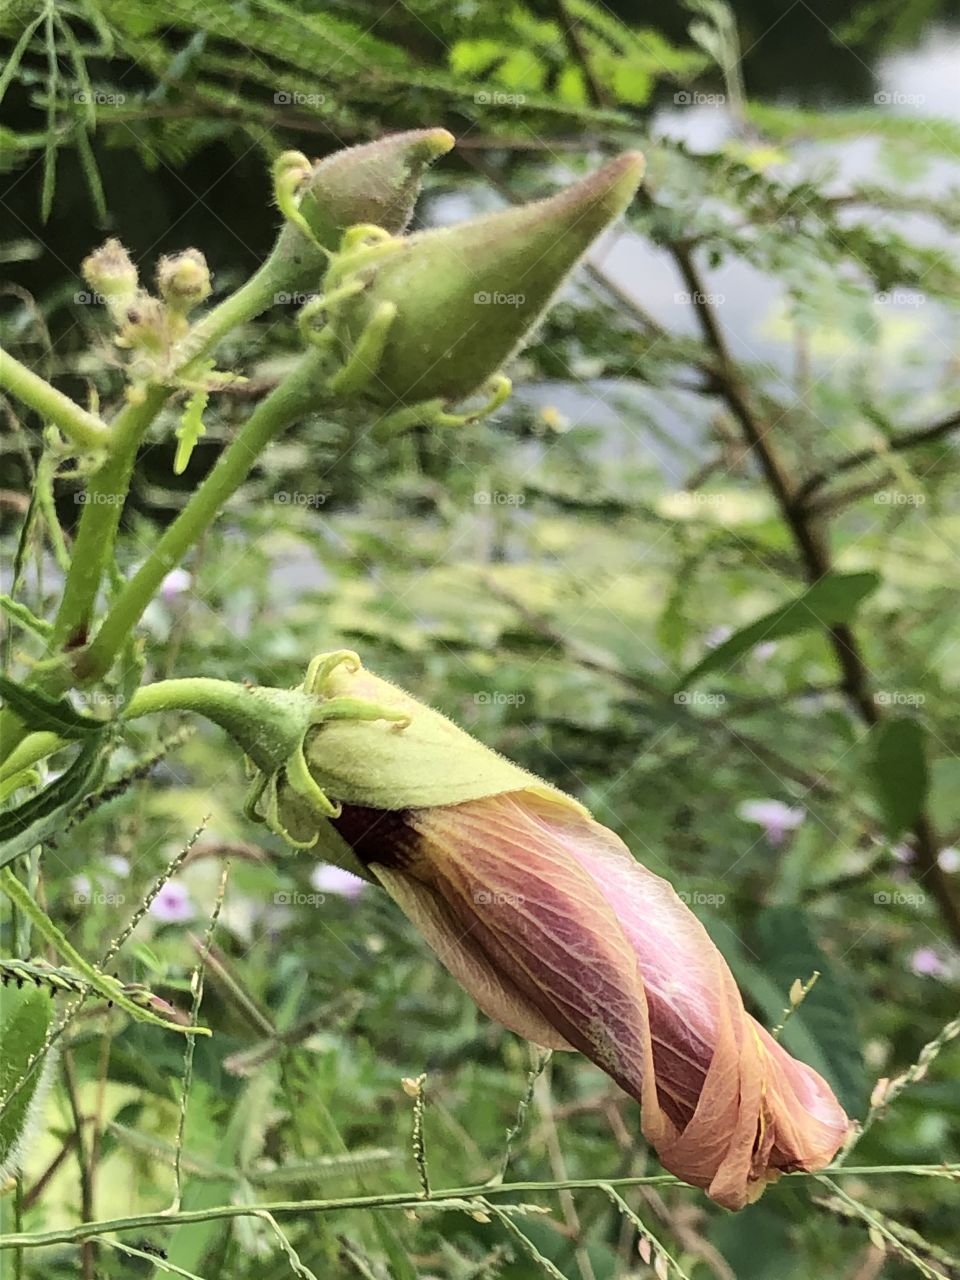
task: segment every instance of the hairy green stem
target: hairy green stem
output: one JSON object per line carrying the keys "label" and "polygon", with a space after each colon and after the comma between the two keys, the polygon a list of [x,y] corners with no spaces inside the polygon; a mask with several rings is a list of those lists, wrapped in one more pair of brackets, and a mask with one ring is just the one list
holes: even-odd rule
{"label": "hairy green stem", "polygon": [[[428,1207],[473,1209],[477,1198],[521,1194],[543,1194],[566,1190],[605,1190],[609,1187],[661,1186],[686,1186],[670,1173],[635,1177],[505,1183],[497,1186],[483,1185],[433,1191],[429,1200],[424,1200],[421,1192],[368,1195],[330,1200],[297,1200],[258,1204],[228,1204],[174,1213],[156,1212],[75,1225],[44,1232],[0,1235],[0,1249],[43,1247],[56,1244],[77,1243],[94,1234],[159,1227],[168,1227],[268,1213],[279,1215],[339,1212],[362,1209],[411,1209],[421,1212]],[[857,1177],[903,1174],[931,1177],[954,1177],[960,1170],[959,1164],[898,1165],[829,1168],[822,1173]],[[816,1174],[796,1172],[784,1176],[790,1179],[820,1177]]]}
{"label": "hairy green stem", "polygon": [[56,425],[70,441],[84,450],[97,450],[109,445],[111,440],[111,430],[101,419],[85,410],[7,352],[0,350],[0,385],[51,423]]}
{"label": "hairy green stem", "polygon": [[104,569],[113,554],[116,534],[140,444],[146,431],[167,398],[170,388],[163,386],[150,386],[141,402],[127,404],[114,420],[110,452],[100,467],[92,475],[82,496],[84,505],[73,547],[73,553],[51,639],[53,648],[75,648],[85,643]]}
{"label": "hairy green stem", "polygon": [[176,566],[210,526],[250,472],[257,459],[273,438],[316,404],[322,377],[320,352],[308,352],[297,367],[255,410],[175,521],[165,531],[139,570],[123,587],[89,647],[78,656],[74,674],[81,684],[102,677],[109,669],[130,631],[137,623],[167,573]]}
{"label": "hairy green stem", "polygon": [[[109,446],[109,454],[89,480],[71,561],[50,644],[53,650],[78,648],[86,642],[97,595],[113,549],[137,454],[145,433],[175,388],[175,376],[168,384],[148,386],[143,400],[125,405],[109,429],[7,353],[0,351],[0,384],[58,425],[71,437],[90,446]],[[291,261],[289,248],[281,255],[278,245],[254,275],[198,322],[177,349],[176,375],[208,356],[220,340],[233,329],[268,309],[284,287],[288,287],[296,264]],[[25,728],[14,714],[4,709],[0,714],[0,759],[22,739]],[[33,683],[49,692],[63,692],[71,683],[67,670],[50,669]],[[318,264],[318,281],[323,268]]]}

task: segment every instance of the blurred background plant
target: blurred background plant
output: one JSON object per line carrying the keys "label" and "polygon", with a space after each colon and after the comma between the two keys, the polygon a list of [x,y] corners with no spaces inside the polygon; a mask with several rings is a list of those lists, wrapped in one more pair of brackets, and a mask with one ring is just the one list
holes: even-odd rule
{"label": "blurred background plant", "polygon": [[[160,255],[200,247],[222,297],[260,262],[275,235],[269,163],[289,146],[317,155],[397,129],[446,125],[458,146],[428,177],[417,220],[427,226],[551,191],[626,145],[646,151],[649,177],[624,226],[592,254],[514,370],[515,396],[495,417],[458,432],[417,431],[383,443],[316,413],[273,446],[218,526],[165,584],[142,624],[148,670],[294,685],[313,653],[345,646],[522,764],[577,795],[652,869],[668,877],[710,929],[759,1019],[779,1024],[795,981],[821,975],[783,1029],[784,1044],[823,1073],[860,1120],[956,1014],[960,966],[960,751],[956,711],[957,268],[960,32],[955,4],[691,4],[640,17],[627,3],[349,3],[14,0],[0,9],[3,43],[1,344],[79,401],[111,404],[122,387],[103,312],[78,273],[81,259],[108,234],[120,237],[146,275]],[[187,1052],[179,1038],[92,1003],[72,1018],[23,1175],[0,1201],[5,1232],[162,1211],[182,1184],[182,1208],[407,1192],[419,1185],[410,1143],[415,1078],[428,1072],[422,1123],[433,1186],[475,1187],[497,1174],[522,1101],[507,1180],[542,1182],[656,1174],[639,1138],[637,1107],[581,1058],[559,1054],[536,1074],[527,1046],[482,1018],[381,894],[284,847],[240,815],[242,768],[222,733],[169,718],[116,756],[97,800],[72,818],[43,856],[44,903],[80,953],[102,957],[173,860],[180,860],[114,961],[121,975],[189,1009],[203,958],[203,1021],[217,1033]],[[155,1275],[162,1247],[176,1275],[515,1278],[544,1274],[602,1280],[649,1273],[765,1279],[959,1274],[956,1175],[847,1177],[835,1187],[789,1178],[735,1217],[670,1181],[622,1192],[650,1234],[600,1190],[516,1193],[551,1215],[365,1210],[284,1218],[223,1217],[114,1237],[0,1254],[13,1276]],[[176,405],[161,413],[141,454],[125,520],[124,573],[134,567],[295,353],[297,296],[230,336],[219,363],[249,377],[212,395],[189,467],[174,475]],[[3,587],[43,616],[56,598],[82,491],[14,400],[1,424]],[[906,1167],[960,1162],[960,1065],[948,1045],[866,1132],[850,1164]],[[6,627],[4,662],[21,670],[30,641]],[[101,713],[121,691],[106,685],[83,696]],[[228,857],[229,877],[213,939],[205,939]],[[2,952],[17,956],[17,917],[5,917]]]}

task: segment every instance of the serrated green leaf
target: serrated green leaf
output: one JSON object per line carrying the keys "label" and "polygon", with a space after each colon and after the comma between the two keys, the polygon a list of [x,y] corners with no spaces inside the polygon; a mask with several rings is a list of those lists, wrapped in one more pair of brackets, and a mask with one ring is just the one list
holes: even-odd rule
{"label": "serrated green leaf", "polygon": [[20,989],[15,986],[0,986],[0,1184],[18,1169],[36,1114],[35,1102],[42,1096],[42,1085],[48,1066],[36,1069],[28,1080],[21,1084],[29,1063],[44,1043],[53,1013],[53,1000],[48,990],[31,984]]}
{"label": "serrated green leaf", "polygon": [[0,814],[0,868],[40,844],[60,828],[65,819],[98,784],[107,764],[107,738],[105,734],[86,739],[71,765],[41,792],[18,805]]}

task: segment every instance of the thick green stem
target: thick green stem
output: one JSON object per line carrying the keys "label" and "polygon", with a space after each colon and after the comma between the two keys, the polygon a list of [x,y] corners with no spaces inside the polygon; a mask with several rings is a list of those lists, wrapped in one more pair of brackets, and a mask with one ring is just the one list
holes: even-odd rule
{"label": "thick green stem", "polygon": [[82,684],[100,678],[108,671],[129,632],[135,626],[166,575],[209,528],[223,507],[244,481],[263,450],[277,434],[317,404],[322,378],[321,353],[308,352],[299,365],[256,409],[176,520],[168,527],[138,571],[124,586],[89,647],[78,656],[74,674]]}
{"label": "thick green stem", "polygon": [[157,682],[137,689],[124,710],[124,719],[130,720],[165,711],[182,710],[202,715],[227,731],[259,768],[272,772],[284,763],[302,741],[313,720],[317,698],[301,690],[252,687],[210,677],[188,677]]}
{"label": "thick green stem", "polygon": [[73,546],[73,553],[51,639],[52,648],[75,648],[85,643],[104,569],[113,554],[116,534],[140,444],[146,431],[169,394],[169,387],[150,386],[141,402],[127,404],[114,420],[110,453],[91,478],[82,497],[84,505]]}
{"label": "thick green stem", "polygon": [[70,441],[84,450],[97,450],[109,445],[111,440],[111,429],[96,416],[85,410],[7,352],[0,350],[0,385],[51,423],[55,424]]}

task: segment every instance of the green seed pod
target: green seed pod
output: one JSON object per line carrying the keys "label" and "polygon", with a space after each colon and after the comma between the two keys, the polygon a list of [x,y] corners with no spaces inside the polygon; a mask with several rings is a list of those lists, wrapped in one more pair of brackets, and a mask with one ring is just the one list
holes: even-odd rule
{"label": "green seed pod", "polygon": [[[395,233],[403,230],[411,217],[423,174],[432,162],[454,146],[454,137],[443,127],[392,134],[374,142],[341,150],[310,166],[308,162],[286,166],[299,191],[298,213],[308,228],[312,239],[289,221],[280,234],[274,254],[287,270],[281,283],[290,289],[315,290],[327,265],[322,249],[335,250],[345,229],[359,223],[373,223]],[[293,160],[293,152],[280,160]]]}
{"label": "green seed pod", "polygon": [[44,1062],[24,1081],[25,1072],[32,1059],[44,1043],[53,1014],[53,1000],[47,988],[30,985],[23,988],[0,986],[0,1188],[6,1179],[18,1172],[30,1138],[38,1123],[43,1100],[52,1069],[52,1055],[48,1054]]}
{"label": "green seed pod", "polygon": [[368,288],[341,303],[333,323],[346,360],[375,316],[390,306],[397,309],[367,394],[378,403],[393,407],[437,399],[457,401],[475,392],[524,341],[577,261],[595,240],[627,207],[642,176],[644,161],[639,152],[627,152],[577,184],[548,199],[414,235],[363,272]]}

